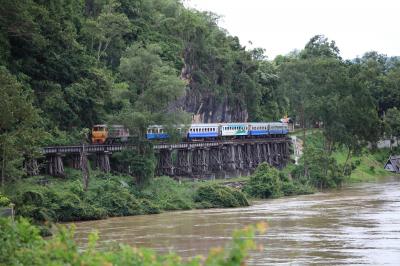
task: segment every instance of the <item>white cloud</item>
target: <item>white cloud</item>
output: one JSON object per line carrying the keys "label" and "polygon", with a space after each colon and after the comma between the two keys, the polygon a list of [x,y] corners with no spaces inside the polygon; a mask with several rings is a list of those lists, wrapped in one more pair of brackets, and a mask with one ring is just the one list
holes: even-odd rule
{"label": "white cloud", "polygon": [[395,0],[293,0],[185,0],[184,5],[204,11],[208,10],[223,16],[219,26],[227,29],[229,33],[240,38],[242,44],[249,47],[248,40],[253,43],[252,47],[264,47],[269,58],[273,58],[279,54],[285,54],[294,49],[301,49],[311,37],[317,34],[323,34],[331,40],[335,40],[344,58],[353,58],[368,51],[374,50],[389,55],[400,55],[400,2]]}

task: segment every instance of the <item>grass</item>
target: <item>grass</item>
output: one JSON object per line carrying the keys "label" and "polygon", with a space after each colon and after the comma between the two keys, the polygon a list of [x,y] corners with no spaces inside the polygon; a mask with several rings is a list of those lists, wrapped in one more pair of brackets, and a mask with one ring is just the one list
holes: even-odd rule
{"label": "grass", "polygon": [[[372,151],[365,149],[360,155],[352,156],[350,163],[357,168],[352,170],[350,177],[346,179],[346,182],[350,183],[370,181],[374,181],[384,177],[393,176],[394,174],[385,170],[384,168],[384,164],[389,156],[388,150],[378,150]],[[339,164],[344,164],[347,156],[347,151],[341,150],[333,153],[334,158],[337,160]]]}
{"label": "grass", "polygon": [[[373,150],[366,148],[358,155],[353,155],[349,163],[352,167],[352,172],[350,176],[346,178],[345,182],[349,183],[373,181],[378,180],[384,177],[393,176],[394,174],[385,170],[384,165],[386,161],[391,153],[389,149],[377,149]],[[318,129],[310,130],[310,133],[307,138],[308,145],[315,145],[322,146],[323,139],[322,132]],[[343,149],[339,149],[334,151],[332,155],[336,159],[338,163],[343,165],[345,163],[347,155],[347,150]],[[302,139],[302,134],[298,136]],[[285,170],[283,171],[290,171],[290,169]],[[400,153],[400,150],[396,153]],[[395,153],[396,151],[392,151]]]}

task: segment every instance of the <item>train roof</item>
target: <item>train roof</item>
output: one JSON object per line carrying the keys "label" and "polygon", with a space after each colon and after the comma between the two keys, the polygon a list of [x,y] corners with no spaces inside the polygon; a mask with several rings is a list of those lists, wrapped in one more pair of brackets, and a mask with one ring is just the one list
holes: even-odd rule
{"label": "train roof", "polygon": [[190,127],[213,127],[218,126],[221,124],[219,123],[193,123],[195,124],[191,124]]}
{"label": "train roof", "polygon": [[286,123],[278,122],[271,122],[268,124],[277,125],[286,125]]}
{"label": "train roof", "polygon": [[254,125],[267,125],[271,123],[267,122],[250,122],[247,124]]}
{"label": "train roof", "polygon": [[246,122],[231,122],[227,123],[221,123],[221,125],[247,125],[250,123]]}

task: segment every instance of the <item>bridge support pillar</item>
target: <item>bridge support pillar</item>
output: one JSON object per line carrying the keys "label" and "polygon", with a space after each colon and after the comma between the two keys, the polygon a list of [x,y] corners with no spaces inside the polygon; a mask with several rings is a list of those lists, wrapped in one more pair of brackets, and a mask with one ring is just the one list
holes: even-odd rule
{"label": "bridge support pillar", "polygon": [[73,154],[71,160],[71,167],[75,169],[81,169],[81,155],[79,154]]}
{"label": "bridge support pillar", "polygon": [[222,146],[218,146],[218,147],[211,148],[209,151],[209,168],[216,176],[220,177],[224,177],[223,168],[223,157],[222,152],[223,154],[223,148]]}
{"label": "bridge support pillar", "polygon": [[52,176],[59,177],[65,177],[64,168],[62,157],[62,155],[57,153],[58,154],[52,154],[47,157],[47,173]]}
{"label": "bridge support pillar", "polygon": [[239,175],[236,161],[237,157],[237,145],[235,144],[229,144],[224,146],[223,153],[224,169],[226,172],[226,177],[231,177]]}
{"label": "bridge support pillar", "polygon": [[158,162],[159,160],[158,166],[158,170],[157,172],[161,175],[174,176],[175,172],[175,168],[173,164],[172,157],[172,149],[162,149],[159,151]]}
{"label": "bridge support pillar", "polygon": [[258,144],[258,143],[254,145],[254,150],[255,160],[257,164],[257,166],[263,161],[262,158],[262,149],[261,144]]}
{"label": "bridge support pillar", "polygon": [[197,149],[193,151],[193,172],[194,172],[199,175],[202,176],[206,175],[208,173],[209,163],[209,149],[205,149],[204,148],[200,149]]}
{"label": "bridge support pillar", "polygon": [[240,145],[234,145],[236,146],[235,157],[236,169],[241,170],[245,169],[244,168],[244,162],[243,158],[244,152],[243,153],[244,146],[239,144]]}
{"label": "bridge support pillar", "polygon": [[268,154],[267,145],[269,144],[261,144],[262,146],[262,162],[268,162]]}
{"label": "bridge support pillar", "polygon": [[268,157],[267,161],[269,165],[272,165],[272,145],[271,143],[267,143],[267,157]]}
{"label": "bridge support pillar", "polygon": [[106,151],[102,153],[97,153],[96,156],[96,167],[101,171],[107,173],[109,173],[111,170],[109,156],[109,152]]}
{"label": "bridge support pillar", "polygon": [[29,159],[24,162],[24,165],[26,173],[30,176],[35,176],[39,175],[39,167],[38,163],[36,159]]}
{"label": "bridge support pillar", "polygon": [[251,171],[254,167],[254,163],[253,159],[252,152],[251,144],[245,144],[244,151],[246,166],[247,169]]}
{"label": "bridge support pillar", "polygon": [[273,143],[273,166],[278,167],[279,165],[279,148],[277,143],[275,143],[277,142]]}
{"label": "bridge support pillar", "polygon": [[192,176],[193,173],[192,168],[192,150],[190,149],[184,150],[186,149],[179,149],[177,152],[177,161],[176,174],[180,176],[188,176],[188,177]]}

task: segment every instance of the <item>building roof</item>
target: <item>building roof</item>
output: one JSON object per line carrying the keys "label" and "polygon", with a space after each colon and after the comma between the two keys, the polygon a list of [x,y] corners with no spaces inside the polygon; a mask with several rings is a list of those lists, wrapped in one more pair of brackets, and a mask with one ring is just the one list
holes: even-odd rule
{"label": "building roof", "polygon": [[386,163],[384,168],[386,169],[386,166],[390,164],[392,167],[394,172],[399,173],[400,173],[400,155],[394,155],[390,156]]}

